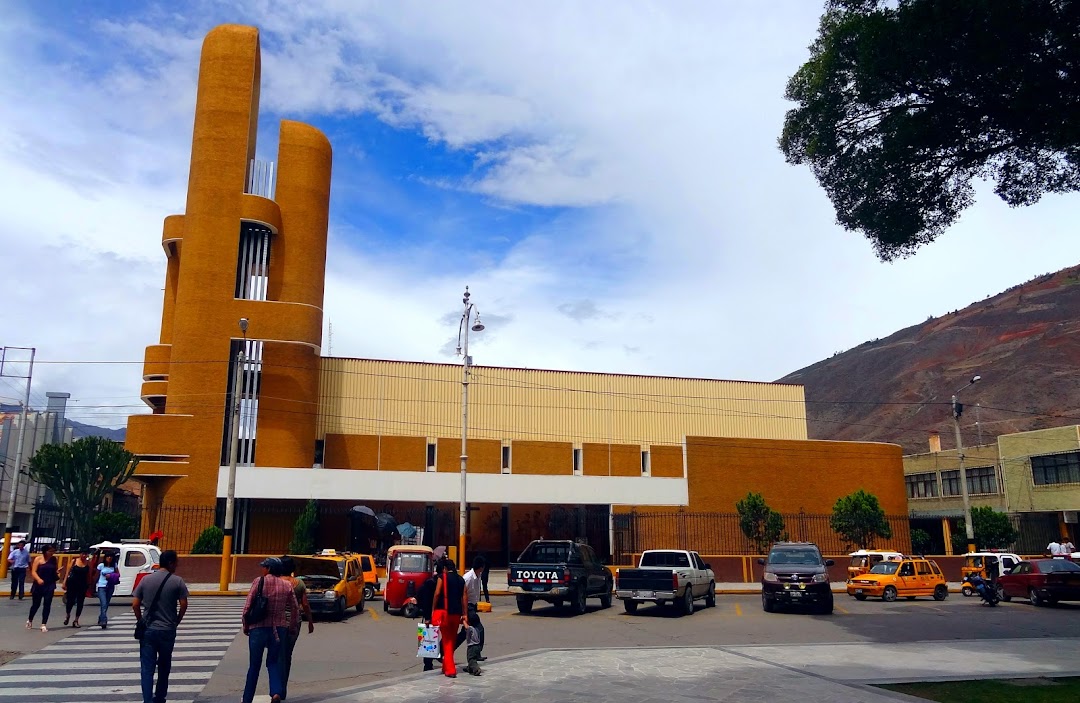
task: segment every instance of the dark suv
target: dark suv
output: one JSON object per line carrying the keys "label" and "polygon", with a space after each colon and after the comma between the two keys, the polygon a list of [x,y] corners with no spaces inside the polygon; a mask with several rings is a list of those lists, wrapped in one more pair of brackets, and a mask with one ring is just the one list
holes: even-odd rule
{"label": "dark suv", "polygon": [[812,607],[822,614],[831,614],[833,610],[833,596],[827,567],[832,566],[835,562],[823,558],[817,544],[802,542],[780,542],[773,545],[767,559],[758,559],[758,563],[765,567],[762,579],[762,604],[764,612],[772,612],[780,605],[804,605]]}

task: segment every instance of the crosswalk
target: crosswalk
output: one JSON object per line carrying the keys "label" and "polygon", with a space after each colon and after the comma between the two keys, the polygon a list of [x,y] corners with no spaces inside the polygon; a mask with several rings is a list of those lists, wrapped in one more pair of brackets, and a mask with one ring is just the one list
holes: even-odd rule
{"label": "crosswalk", "polygon": [[[142,702],[138,643],[133,637],[134,615],[128,607],[119,611],[115,607],[110,609],[109,629],[87,626],[73,635],[0,667],[0,703],[11,701],[34,703],[106,702],[111,703]],[[169,690],[169,703],[192,703],[208,682],[227,650],[240,630],[240,615],[244,601],[239,598],[193,598],[179,630],[174,651]],[[89,603],[83,619],[93,623],[96,609],[90,609]]]}

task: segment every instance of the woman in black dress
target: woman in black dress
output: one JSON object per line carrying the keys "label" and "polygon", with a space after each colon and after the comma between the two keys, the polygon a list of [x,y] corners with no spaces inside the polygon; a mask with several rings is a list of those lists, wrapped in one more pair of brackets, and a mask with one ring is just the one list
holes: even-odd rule
{"label": "woman in black dress", "polygon": [[33,626],[33,620],[40,607],[42,611],[42,619],[41,632],[48,632],[47,624],[51,609],[52,600],[59,577],[59,568],[55,553],[56,549],[54,545],[48,544],[42,549],[42,554],[34,559],[31,568],[31,575],[33,582],[31,591],[32,599],[32,604],[26,628],[31,630]]}
{"label": "woman in black dress", "polygon": [[69,569],[65,582],[66,615],[64,625],[68,625],[71,618],[72,609],[76,610],[73,627],[77,628],[81,627],[79,620],[82,613],[89,583],[90,566],[88,562],[89,550],[84,548]]}

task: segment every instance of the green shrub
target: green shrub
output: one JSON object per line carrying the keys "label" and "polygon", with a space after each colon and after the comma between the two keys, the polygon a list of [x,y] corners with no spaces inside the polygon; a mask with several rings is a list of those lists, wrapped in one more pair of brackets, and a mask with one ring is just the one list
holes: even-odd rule
{"label": "green shrub", "polygon": [[286,550],[288,554],[312,554],[315,550],[315,542],[318,525],[318,508],[316,500],[309,500],[294,526],[294,535]]}
{"label": "green shrub", "polygon": [[139,521],[134,517],[128,514],[120,512],[100,512],[91,519],[92,544],[104,541],[119,542],[124,539],[133,539],[138,537]]}
{"label": "green shrub", "polygon": [[191,550],[191,554],[221,554],[223,550],[224,533],[222,529],[216,526],[210,526],[203,530],[195,542]]}

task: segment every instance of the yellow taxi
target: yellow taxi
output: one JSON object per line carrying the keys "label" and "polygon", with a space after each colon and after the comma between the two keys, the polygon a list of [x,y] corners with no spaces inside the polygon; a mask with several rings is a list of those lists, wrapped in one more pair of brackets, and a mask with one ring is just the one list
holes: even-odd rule
{"label": "yellow taxi", "polygon": [[353,607],[358,612],[364,612],[366,583],[361,555],[328,549],[313,555],[290,555],[296,565],[295,575],[303,580],[307,589],[309,603],[313,614],[327,614],[338,620],[344,619],[347,609]]}
{"label": "yellow taxi", "polygon": [[364,585],[363,589],[365,601],[370,601],[374,599],[377,591],[381,590],[377,567],[373,555],[361,554],[358,556],[360,560],[364,578]]}
{"label": "yellow taxi", "polygon": [[948,597],[948,588],[944,577],[936,562],[922,558],[905,558],[898,561],[882,561],[871,568],[869,572],[849,579],[847,583],[847,593],[858,600],[864,600],[868,597],[879,597],[884,601],[891,602],[902,596],[910,600],[920,596],[930,596],[939,601]]}

